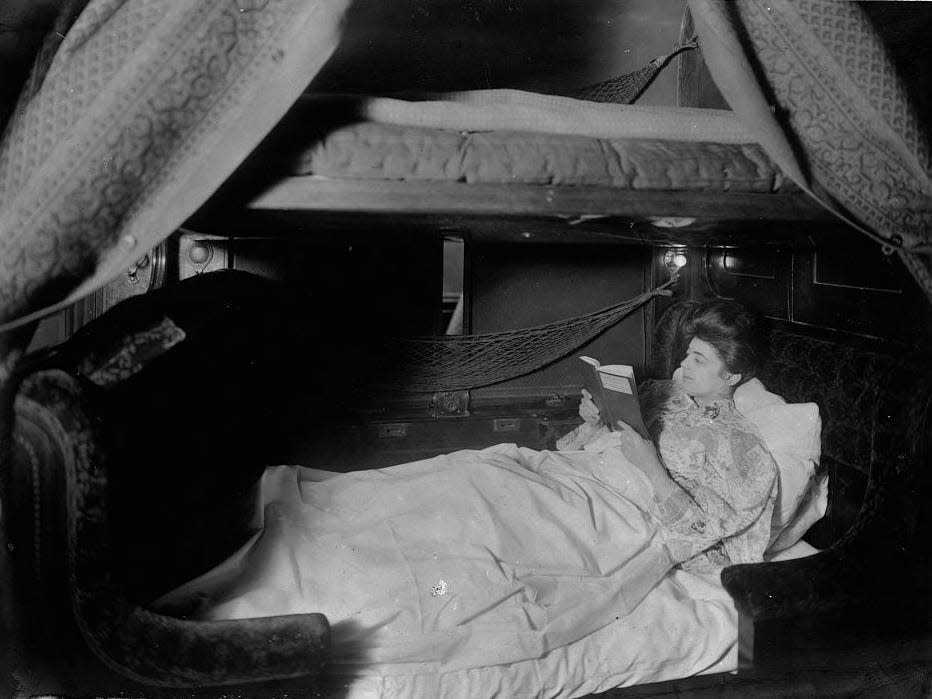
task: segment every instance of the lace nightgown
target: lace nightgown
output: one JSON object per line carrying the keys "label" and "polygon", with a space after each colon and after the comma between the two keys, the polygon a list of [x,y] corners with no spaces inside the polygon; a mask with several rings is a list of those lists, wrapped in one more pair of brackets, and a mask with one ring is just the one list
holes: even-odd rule
{"label": "lace nightgown", "polygon": [[[648,381],[639,388],[643,416],[664,463],[673,479],[682,489],[657,505],[671,555],[685,568],[700,571],[721,568],[731,564],[761,561],[770,538],[772,513],[777,492],[777,467],[755,427],[736,410],[732,400],[722,400],[703,407],[683,392],[680,383],[669,381]],[[583,449],[597,444],[608,428],[582,425],[557,443],[561,450]]]}

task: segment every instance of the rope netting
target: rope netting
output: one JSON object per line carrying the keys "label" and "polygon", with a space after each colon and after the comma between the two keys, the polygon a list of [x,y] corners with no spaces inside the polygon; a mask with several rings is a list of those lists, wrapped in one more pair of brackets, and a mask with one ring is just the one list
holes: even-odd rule
{"label": "rope netting", "polygon": [[571,353],[637,309],[655,296],[671,294],[666,288],[676,280],[672,280],[659,287],[627,301],[580,316],[530,328],[477,335],[406,338],[397,338],[388,342],[386,358],[392,366],[404,367],[404,373],[393,376],[383,374],[381,384],[383,388],[407,392],[431,392],[463,390],[487,385],[519,377],[544,367]]}
{"label": "rope netting", "polygon": [[639,70],[585,87],[570,94],[574,98],[588,101],[621,104],[631,104],[638,98],[670,60],[683,51],[697,48],[698,42],[694,37],[688,42],[676,46],[671,53],[657,57]]}

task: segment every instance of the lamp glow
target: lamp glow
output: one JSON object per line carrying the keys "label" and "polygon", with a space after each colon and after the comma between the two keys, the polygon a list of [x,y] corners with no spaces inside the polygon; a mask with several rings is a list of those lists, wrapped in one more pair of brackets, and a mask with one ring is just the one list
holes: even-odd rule
{"label": "lamp glow", "polygon": [[672,278],[677,278],[680,270],[686,265],[688,260],[684,250],[675,248],[665,250],[663,257],[663,265],[665,266]]}

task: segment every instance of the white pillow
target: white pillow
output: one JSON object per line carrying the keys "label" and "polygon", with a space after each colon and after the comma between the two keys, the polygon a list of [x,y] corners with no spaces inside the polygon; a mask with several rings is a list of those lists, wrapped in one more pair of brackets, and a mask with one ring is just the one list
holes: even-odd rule
{"label": "white pillow", "polygon": [[[769,556],[794,545],[815,522],[826,513],[828,496],[828,477],[815,475],[821,452],[821,421],[817,405],[813,403],[788,404],[781,396],[768,391],[758,379],[754,378],[740,385],[735,391],[734,398],[736,409],[757,427],[778,468],[779,477],[778,492],[772,519],[770,543],[767,550]],[[682,378],[679,367],[672,377],[676,382]]]}
{"label": "white pillow", "polygon": [[770,392],[755,378],[736,388],[734,399],[737,410],[758,428],[766,445],[777,463],[779,474],[779,490],[773,514],[771,540],[767,553],[772,554],[794,545],[815,522],[823,516],[827,507],[828,475],[818,476],[816,472],[821,453],[821,420],[816,403],[787,404],[783,398]]}

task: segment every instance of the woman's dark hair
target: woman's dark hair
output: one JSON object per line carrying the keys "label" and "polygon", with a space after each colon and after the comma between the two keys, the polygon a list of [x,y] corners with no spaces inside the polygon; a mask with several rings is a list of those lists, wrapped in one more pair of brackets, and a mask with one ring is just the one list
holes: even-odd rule
{"label": "woman's dark hair", "polygon": [[712,300],[698,304],[683,325],[684,336],[689,339],[697,338],[710,344],[718,352],[726,367],[732,374],[741,374],[741,384],[755,377],[766,362],[769,352],[769,329],[764,319],[737,302],[724,300]]}

